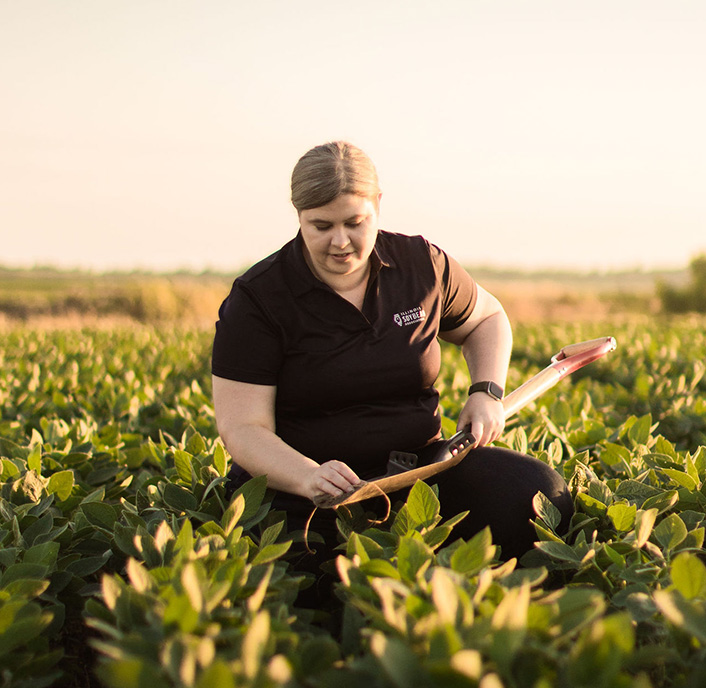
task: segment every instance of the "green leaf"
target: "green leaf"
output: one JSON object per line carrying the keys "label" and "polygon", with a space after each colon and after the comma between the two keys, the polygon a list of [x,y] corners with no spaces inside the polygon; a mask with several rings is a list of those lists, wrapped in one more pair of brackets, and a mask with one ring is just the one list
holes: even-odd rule
{"label": "green leaf", "polygon": [[557,507],[550,501],[548,497],[541,492],[537,492],[533,499],[532,503],[534,511],[551,530],[555,532],[561,521],[561,514]]}
{"label": "green leaf", "polygon": [[653,529],[658,513],[657,509],[652,508],[647,510],[639,510],[636,516],[635,531],[635,545],[639,548],[643,547],[652,533]]}
{"label": "green leaf", "polygon": [[442,623],[455,624],[459,605],[459,597],[456,585],[446,569],[440,568],[435,568],[431,578],[431,587],[432,599],[439,615],[439,618]]}
{"label": "green leaf", "polygon": [[179,532],[176,539],[175,549],[187,556],[193,549],[194,544],[193,529],[191,522],[186,518]]}
{"label": "green leaf", "polygon": [[51,568],[55,565],[60,547],[60,543],[53,541],[36,544],[26,551],[23,559],[24,563],[30,563],[43,565]]}
{"label": "green leaf", "polygon": [[574,633],[581,628],[588,625],[604,612],[606,604],[602,593],[592,588],[575,587],[567,588],[560,591],[558,599],[559,613],[557,621],[560,625],[562,634],[566,637]]}
{"label": "green leaf", "polygon": [[693,601],[684,599],[680,596],[663,590],[655,590],[654,595],[654,600],[657,606],[664,616],[675,626],[682,629],[697,639],[701,645],[706,644],[706,612],[702,605],[696,605]]}
{"label": "green leaf", "polygon": [[150,589],[152,585],[152,580],[148,571],[141,563],[131,557],[127,562],[126,569],[128,577],[133,588],[138,592],[143,593]]}
{"label": "green leaf", "polygon": [[131,526],[125,526],[120,523],[116,523],[114,527],[114,531],[113,535],[114,541],[117,546],[123,553],[133,557],[139,557],[139,551],[135,544],[134,539],[137,531],[135,527]]}
{"label": "green leaf", "polygon": [[427,685],[419,662],[412,650],[399,639],[394,637],[387,637],[382,633],[376,630],[371,639],[370,646],[373,654],[382,667],[390,684],[396,688],[417,688],[421,685]]}
{"label": "green leaf", "polygon": [[2,577],[2,585],[7,586],[13,581],[24,579],[40,580],[46,578],[49,573],[49,567],[45,565],[33,563],[15,563],[6,569]]}
{"label": "green leaf", "polygon": [[75,575],[80,578],[84,578],[97,572],[106,564],[112,553],[109,549],[101,556],[83,557],[70,563],[66,566],[65,570]]}
{"label": "green leaf", "polygon": [[628,430],[628,436],[634,445],[646,445],[649,440],[651,432],[652,420],[651,414],[647,414],[637,419]]}
{"label": "green leaf", "polygon": [[27,465],[29,469],[35,471],[39,475],[41,475],[41,470],[42,464],[41,460],[42,454],[42,449],[41,445],[37,444],[31,449],[29,454],[27,458]]}
{"label": "green leaf", "polygon": [[664,549],[669,550],[673,549],[681,543],[687,536],[688,532],[685,524],[677,514],[673,514],[663,520],[655,527],[653,532],[655,537],[659,543]]}
{"label": "green leaf", "polygon": [[410,582],[414,582],[418,574],[422,573],[432,563],[433,552],[425,543],[411,536],[406,536],[400,539],[397,556],[397,567],[402,579]]}
{"label": "green leaf", "polygon": [[195,565],[190,562],[184,568],[181,575],[181,583],[188,597],[192,607],[195,611],[200,612],[203,610],[205,601],[199,577]]}
{"label": "green leaf", "polygon": [[578,567],[581,564],[582,558],[571,546],[563,542],[547,541],[542,541],[536,544],[538,549],[547,554],[553,558],[572,563]]}
{"label": "green leaf", "polygon": [[665,512],[675,505],[679,500],[679,494],[677,490],[669,490],[656,495],[645,500],[642,505],[642,509],[649,509],[654,508],[658,510],[658,514],[661,514]]}
{"label": "green leaf", "polygon": [[361,572],[368,576],[372,577],[391,578],[399,580],[400,576],[398,571],[389,561],[382,559],[371,559],[360,564],[359,568]]}
{"label": "green leaf", "polygon": [[195,456],[206,451],[206,444],[202,436],[198,432],[194,432],[188,440],[185,448],[188,453]]}
{"label": "green leaf", "polygon": [[605,448],[600,455],[600,460],[610,466],[616,466],[622,463],[629,466],[631,459],[631,455],[629,450],[624,446],[608,442],[605,444]]}
{"label": "green leaf", "polygon": [[268,563],[277,559],[284,555],[289,549],[292,543],[291,541],[287,541],[287,542],[272,544],[266,546],[258,551],[251,563],[255,565]]}
{"label": "green leaf", "polygon": [[111,505],[101,502],[84,502],[79,506],[89,522],[92,524],[112,531],[117,519],[116,511]]}
{"label": "green leaf", "polygon": [[630,505],[623,503],[614,503],[607,509],[607,514],[613,525],[618,532],[629,532],[634,526],[636,518],[637,509],[635,505]]}
{"label": "green leaf", "polygon": [[192,484],[192,455],[184,451],[178,449],[174,451],[174,460],[178,475],[181,480],[189,484]]}
{"label": "green leaf", "polygon": [[257,515],[264,499],[267,487],[267,475],[261,475],[249,480],[235,491],[231,499],[231,504],[241,493],[245,500],[245,508],[242,516],[240,522],[245,524]]}
{"label": "green leaf", "polygon": [[201,674],[196,684],[196,688],[236,688],[235,680],[232,668],[222,660],[216,659],[213,663],[208,666]]}
{"label": "green leaf", "polygon": [[120,657],[99,666],[97,672],[103,682],[110,688],[124,688],[128,686],[135,688],[162,688],[165,684],[162,674],[158,667],[152,666],[147,660],[140,658],[124,658]]}
{"label": "green leaf", "polygon": [[54,521],[51,512],[44,514],[41,518],[37,519],[34,523],[25,529],[22,535],[28,545],[32,545],[36,542],[38,543],[42,541],[44,537],[52,531]]}
{"label": "green leaf", "polygon": [[223,445],[218,441],[215,446],[213,457],[213,464],[220,476],[226,476],[227,458],[226,453]]}
{"label": "green leaf", "polygon": [[585,493],[579,493],[577,496],[577,502],[581,507],[584,512],[593,517],[600,517],[607,513],[607,507],[605,503]]}
{"label": "green leaf", "polygon": [[625,659],[634,652],[635,634],[631,619],[627,613],[618,613],[596,621],[589,630],[585,631],[572,647],[569,668],[570,685],[583,686],[618,686],[617,677],[621,674],[620,669]]}
{"label": "green leaf", "polygon": [[320,636],[305,640],[298,651],[298,655],[302,666],[306,668],[306,672],[308,676],[317,676],[329,669],[341,658],[339,645],[331,638],[324,636]]}
{"label": "green leaf", "polygon": [[262,534],[260,540],[260,547],[275,543],[281,532],[284,526],[284,521],[281,520],[267,527]]}
{"label": "green leaf", "polygon": [[496,548],[492,543],[492,536],[489,526],[478,533],[469,541],[460,545],[453,553],[450,560],[450,567],[454,570],[467,576],[471,576],[477,573],[483,568],[491,563],[496,553]]}
{"label": "green leaf", "polygon": [[12,479],[20,475],[20,470],[10,459],[4,458],[2,460],[2,472],[1,476],[3,482],[8,482]]}
{"label": "green leaf", "polygon": [[245,499],[243,495],[239,493],[231,502],[224,514],[221,520],[221,524],[223,531],[226,535],[230,534],[237,525],[244,513],[245,509]]}
{"label": "green leaf", "polygon": [[671,564],[671,575],[673,586],[687,599],[702,598],[706,597],[706,567],[697,556],[689,552],[682,552],[674,558]]}
{"label": "green leaf", "polygon": [[686,468],[688,474],[694,482],[697,488],[701,487],[701,482],[700,478],[699,471],[691,455],[687,453],[686,460]]}
{"label": "green leaf", "polygon": [[116,576],[111,576],[104,574],[101,581],[101,590],[104,603],[111,611],[115,609],[117,601],[120,596],[121,592],[122,581]]}
{"label": "green leaf", "polygon": [[6,656],[16,648],[20,647],[28,643],[38,636],[48,627],[53,618],[52,612],[44,612],[35,614],[14,620],[10,628],[7,632],[0,634],[0,657]]}
{"label": "green leaf", "polygon": [[418,480],[411,489],[406,503],[411,527],[420,530],[431,528],[440,520],[440,504],[438,499],[432,488],[425,481]]}
{"label": "green leaf", "polygon": [[191,492],[183,487],[172,483],[166,483],[164,487],[163,497],[166,504],[173,509],[180,512],[184,512],[197,509],[198,504],[197,500]]}
{"label": "green leaf", "polygon": [[696,490],[698,485],[697,481],[686,473],[686,472],[675,469],[667,468],[663,468],[660,472],[667,476],[670,480],[691,491]]}
{"label": "green leaf", "polygon": [[243,640],[242,649],[242,657],[243,667],[246,678],[252,681],[258,674],[270,635],[270,618],[267,611],[263,610],[256,615],[249,627]]}

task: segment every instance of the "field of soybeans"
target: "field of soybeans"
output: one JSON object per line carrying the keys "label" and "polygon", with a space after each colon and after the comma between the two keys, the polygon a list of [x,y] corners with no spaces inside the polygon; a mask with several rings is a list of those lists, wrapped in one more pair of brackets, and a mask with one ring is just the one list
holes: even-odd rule
{"label": "field of soybeans", "polygon": [[[543,369],[563,345],[612,334],[618,349],[562,381],[510,420],[500,443],[540,458],[566,477],[577,508],[568,534],[557,535],[558,514],[541,494],[535,498],[537,546],[520,561],[501,562],[488,530],[467,541],[452,538],[454,521],[443,522],[434,490],[419,482],[383,524],[369,521],[361,504],[340,515],[336,594],[343,611],[335,629],[326,613],[298,607],[297,592],[312,581],[295,566],[292,551],[302,547],[302,533],[288,531],[284,514],[270,509],[271,495],[262,479],[251,480],[228,500],[225,487],[229,457],[218,439],[210,393],[211,330],[163,325],[39,330],[18,324],[0,334],[0,688],[84,687],[215,688],[285,686],[307,688],[473,688],[697,688],[706,685],[706,568],[703,549],[706,517],[706,318],[635,317],[608,322],[517,324],[508,390]],[[444,347],[439,388],[448,435],[469,383],[465,366],[455,347]]]}

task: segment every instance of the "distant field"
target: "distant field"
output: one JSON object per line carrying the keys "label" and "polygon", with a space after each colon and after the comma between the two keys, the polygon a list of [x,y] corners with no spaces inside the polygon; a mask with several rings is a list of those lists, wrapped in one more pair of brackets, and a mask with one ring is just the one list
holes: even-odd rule
{"label": "distant field", "polygon": [[[236,274],[212,273],[97,273],[40,268],[23,270],[0,267],[0,325],[19,323],[46,326],[58,325],[77,326],[121,322],[154,323],[176,321],[183,325],[208,327],[215,319],[218,307],[228,292]],[[467,271],[502,301],[511,319],[516,322],[535,322],[541,320],[595,320],[621,314],[658,312],[655,285],[661,280],[678,286],[687,280],[687,271],[586,273],[564,272],[522,272],[470,266]]]}

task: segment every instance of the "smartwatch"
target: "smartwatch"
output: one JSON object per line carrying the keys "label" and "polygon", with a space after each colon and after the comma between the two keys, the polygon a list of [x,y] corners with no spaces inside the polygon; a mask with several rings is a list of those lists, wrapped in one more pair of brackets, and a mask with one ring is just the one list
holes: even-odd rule
{"label": "smartwatch", "polygon": [[481,381],[470,386],[468,390],[468,395],[478,392],[484,392],[496,400],[501,401],[505,390],[496,383],[492,381]]}

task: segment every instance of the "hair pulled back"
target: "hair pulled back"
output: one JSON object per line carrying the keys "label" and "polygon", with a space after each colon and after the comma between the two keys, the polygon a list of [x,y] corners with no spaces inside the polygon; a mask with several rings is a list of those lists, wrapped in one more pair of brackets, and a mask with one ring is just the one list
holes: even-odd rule
{"label": "hair pulled back", "polygon": [[377,198],[380,192],[379,184],[376,170],[370,158],[360,149],[352,144],[340,140],[320,145],[312,149],[300,158],[293,170],[291,180],[291,201],[298,212],[327,205],[342,194],[353,194],[370,199]]}

